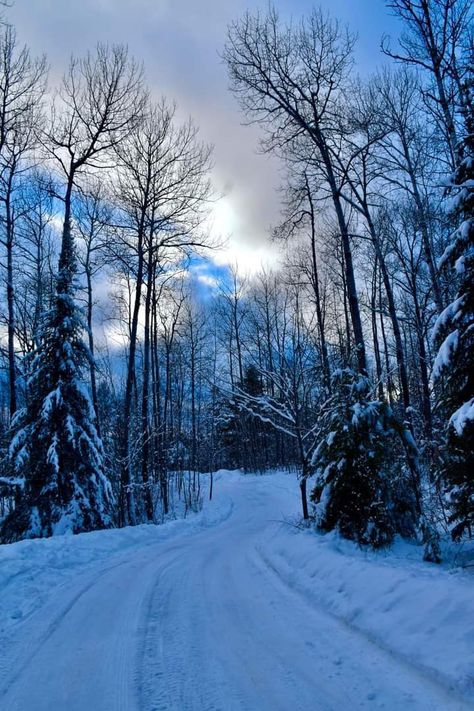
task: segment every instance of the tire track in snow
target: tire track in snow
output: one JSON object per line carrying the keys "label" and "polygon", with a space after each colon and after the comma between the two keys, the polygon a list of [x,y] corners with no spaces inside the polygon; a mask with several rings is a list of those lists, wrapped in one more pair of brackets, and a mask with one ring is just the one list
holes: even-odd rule
{"label": "tire track in snow", "polygon": [[289,582],[275,564],[264,552],[260,547],[256,546],[255,551],[262,564],[279,582],[287,592],[300,598],[303,604],[316,608],[352,633],[359,636],[384,653],[397,664],[406,669],[407,673],[418,674],[422,680],[446,697],[446,708],[462,711],[471,709],[474,711],[474,704],[470,703],[451,683],[449,679],[439,674],[435,676],[432,670],[422,665],[410,661],[402,654],[384,644],[381,639],[360,628],[343,617],[337,615],[326,606],[315,599],[309,599],[307,594]]}
{"label": "tire track in snow", "polygon": [[20,636],[11,679],[0,708],[12,711],[230,711],[382,711],[460,711],[468,708],[410,667],[299,594],[276,575],[260,557],[257,549],[283,499],[267,477],[242,479],[223,484],[235,503],[231,518],[208,530],[128,551],[121,561],[78,578],[73,586],[59,590],[60,613],[52,600],[28,620],[15,626],[14,633]]}
{"label": "tire track in snow", "polygon": [[[21,647],[17,655],[17,660],[10,660],[10,665],[17,668],[12,676],[2,683],[0,690],[0,699],[5,696],[10,689],[18,680],[35,658],[49,638],[56,632],[65,618],[85,594],[93,587],[99,583],[102,577],[115,568],[126,565],[126,561],[115,564],[106,568],[99,573],[94,572],[94,578],[74,593],[72,597],[56,616],[48,623],[45,631],[32,637],[28,637],[26,647]],[[45,609],[41,608],[33,613],[26,621],[28,625],[33,624],[35,627],[35,621],[39,619],[41,626],[41,619],[45,613]],[[0,645],[4,646],[8,645],[8,637],[0,639]],[[10,633],[10,645],[12,641],[12,637],[18,633],[15,627]]]}

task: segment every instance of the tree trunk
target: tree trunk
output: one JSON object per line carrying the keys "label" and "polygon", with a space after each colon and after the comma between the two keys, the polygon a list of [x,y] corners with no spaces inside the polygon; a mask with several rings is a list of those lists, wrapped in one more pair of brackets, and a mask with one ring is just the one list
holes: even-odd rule
{"label": "tree trunk", "polygon": [[423,251],[430,275],[431,282],[433,290],[433,295],[437,309],[440,314],[443,309],[443,302],[439,280],[438,272],[433,254],[427,221],[425,208],[421,194],[418,186],[418,182],[412,160],[407,140],[401,128],[400,135],[408,173],[411,185],[413,198],[418,215],[419,224],[422,240]]}
{"label": "tree trunk", "polygon": [[320,340],[324,379],[326,387],[330,392],[330,371],[327,344],[326,339],[319,284],[319,279],[316,250],[316,238],[315,215],[314,204],[307,176],[305,173],[305,182],[307,195],[310,208],[311,240],[312,270],[312,284],[315,298],[316,312]]}
{"label": "tree trunk", "polygon": [[153,269],[152,230],[150,230],[149,240],[149,244],[147,252],[147,278],[145,304],[145,316],[143,350],[143,376],[142,399],[141,427],[142,445],[142,468],[141,477],[144,490],[145,512],[148,521],[153,521],[153,504],[149,473],[150,432],[149,421],[149,398],[150,376],[150,330],[151,302],[153,283]]}
{"label": "tree trunk", "polygon": [[403,406],[406,413],[410,405],[410,398],[409,385],[403,345],[398,317],[396,311],[394,296],[392,286],[378,237],[367,206],[366,205],[365,214],[369,230],[376,253],[386,294],[389,314],[395,341],[397,363],[399,372],[400,384],[402,394]]}
{"label": "tree trunk", "polygon": [[303,516],[304,520],[308,520],[309,516],[307,496],[307,478],[304,474],[300,481],[300,488],[302,508]]}
{"label": "tree trunk", "polygon": [[333,200],[339,226],[344,257],[346,287],[352,326],[354,336],[358,368],[359,372],[363,374],[367,374],[367,367],[365,347],[360,311],[353,264],[352,253],[348,228],[345,218],[340,196],[334,181],[333,194]]}
{"label": "tree trunk", "polygon": [[97,389],[96,376],[96,369],[94,345],[93,326],[93,298],[92,279],[90,265],[86,263],[87,295],[87,320],[88,340],[90,355],[90,370],[91,386],[92,400],[96,418],[96,429],[100,438],[101,435],[100,420],[99,413]]}
{"label": "tree trunk", "polygon": [[420,371],[421,389],[422,409],[426,435],[430,440],[432,436],[432,415],[429,380],[428,365],[428,358],[423,329],[423,323],[422,314],[416,289],[415,288],[413,295],[415,311],[417,340],[418,344],[418,360]]}
{"label": "tree trunk", "polygon": [[196,412],[196,394],[195,389],[196,385],[195,368],[196,370],[195,355],[195,345],[194,338],[195,334],[192,322],[192,314],[190,317],[190,329],[191,351],[191,381],[190,385],[191,389],[191,426],[192,432],[191,455],[191,467],[193,474],[193,493],[196,493],[196,465],[197,443]]}
{"label": "tree trunk", "polygon": [[120,505],[119,516],[121,525],[135,524],[136,520],[133,492],[131,486],[131,463],[130,438],[129,433],[131,422],[133,388],[135,380],[135,362],[137,345],[138,323],[143,282],[144,268],[143,243],[144,231],[144,215],[142,215],[138,231],[138,241],[137,248],[138,258],[135,295],[131,321],[129,353],[128,358],[126,384],[124,402],[123,423],[122,427],[120,452],[122,463],[120,489]]}
{"label": "tree trunk", "polygon": [[380,400],[384,400],[384,395],[380,346],[378,337],[377,318],[377,283],[378,279],[377,260],[375,260],[374,263],[373,276],[371,288],[371,312],[372,332],[377,379],[378,396]]}
{"label": "tree trunk", "polygon": [[9,400],[10,420],[12,419],[17,409],[16,376],[15,347],[15,310],[14,297],[13,274],[13,255],[14,233],[14,224],[12,207],[11,202],[11,177],[8,183],[5,203],[6,217],[6,237],[7,259],[7,293],[8,323],[8,353],[9,375]]}

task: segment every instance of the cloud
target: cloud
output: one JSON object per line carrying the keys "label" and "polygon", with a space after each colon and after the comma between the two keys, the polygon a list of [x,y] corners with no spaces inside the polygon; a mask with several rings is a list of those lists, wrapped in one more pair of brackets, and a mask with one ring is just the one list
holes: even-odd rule
{"label": "cloud", "polygon": [[[192,116],[200,129],[203,140],[214,145],[214,164],[213,179],[217,192],[225,194],[221,206],[216,206],[215,229],[229,236],[229,246],[216,258],[220,263],[237,261],[244,269],[252,269],[262,262],[276,262],[278,250],[268,240],[269,228],[279,219],[278,186],[280,181],[278,160],[270,156],[258,155],[259,129],[241,125],[242,117],[236,102],[229,92],[226,71],[219,55],[224,45],[227,25],[246,9],[267,8],[267,0],[179,0],[82,0],[78,2],[59,2],[55,0],[18,0],[5,14],[17,27],[20,42],[26,42],[35,54],[47,52],[52,70],[52,83],[56,82],[66,68],[71,53],[81,55],[99,41],[127,43],[131,53],[145,64],[147,80],[156,99],[163,95],[178,103],[180,118]],[[321,4],[360,31],[362,39],[358,56],[363,66],[373,67],[381,31],[394,27],[382,4],[369,0],[322,0]],[[284,16],[299,15],[309,10],[306,0],[280,0],[276,4]]]}
{"label": "cloud", "polygon": [[205,286],[212,289],[216,289],[219,285],[219,280],[214,276],[206,274],[201,274],[197,276],[197,281],[198,281]]}

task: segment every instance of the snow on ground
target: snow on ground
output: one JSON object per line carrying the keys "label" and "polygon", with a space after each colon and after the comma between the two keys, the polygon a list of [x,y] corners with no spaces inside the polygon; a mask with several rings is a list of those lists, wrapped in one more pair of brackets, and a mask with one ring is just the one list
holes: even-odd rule
{"label": "snow on ground", "polygon": [[[287,585],[301,593],[310,601],[323,606],[332,614],[385,648],[452,687],[474,698],[474,575],[466,571],[445,568],[422,562],[423,547],[399,541],[388,551],[365,550],[333,534],[324,535],[294,527],[291,519],[281,524],[278,531],[268,531],[258,548],[262,556]],[[298,493],[293,493],[296,507]]]}
{"label": "snow on ground", "polygon": [[407,559],[407,552],[417,556],[419,551],[400,543],[393,553],[367,553],[335,537],[323,537],[291,526],[299,506],[297,481],[292,475],[246,476],[225,472],[216,483],[214,500],[202,512],[183,521],[0,546],[0,708],[4,711],[167,711],[348,711],[354,709],[457,711],[474,707],[469,703],[474,665],[474,607],[471,577]]}
{"label": "snow on ground", "polygon": [[[0,632],[5,631],[8,627],[31,614],[55,593],[57,586],[68,582],[81,570],[86,570],[125,552],[131,556],[135,549],[166,541],[177,536],[190,535],[221,522],[230,516],[232,509],[232,499],[225,498],[205,507],[198,514],[188,513],[187,518],[170,521],[163,525],[145,525],[73,535],[63,535],[41,540],[27,540],[8,545],[0,545]],[[239,475],[231,472],[219,472],[216,476],[217,482],[224,474],[229,478]]]}

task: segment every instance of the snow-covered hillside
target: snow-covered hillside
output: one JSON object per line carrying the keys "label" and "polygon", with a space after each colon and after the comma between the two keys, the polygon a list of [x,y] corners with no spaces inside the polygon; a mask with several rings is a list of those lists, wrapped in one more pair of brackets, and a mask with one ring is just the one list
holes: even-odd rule
{"label": "snow-covered hillside", "polygon": [[245,476],[224,471],[218,478],[214,498],[202,512],[183,521],[17,543],[0,547],[0,708],[19,711],[144,710],[159,709],[224,711],[242,708],[251,711],[307,709],[342,711],[349,709],[457,710],[474,707],[474,602],[469,574],[438,569],[418,561],[419,551],[399,544],[392,553],[367,553],[340,539],[299,530],[291,524],[299,506],[297,482],[292,475]]}

